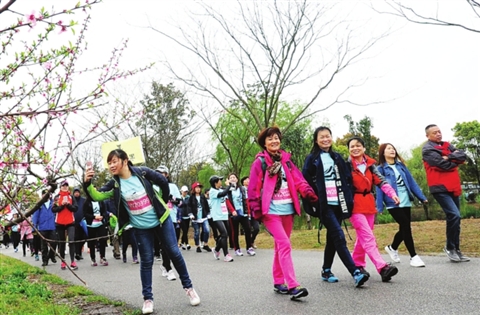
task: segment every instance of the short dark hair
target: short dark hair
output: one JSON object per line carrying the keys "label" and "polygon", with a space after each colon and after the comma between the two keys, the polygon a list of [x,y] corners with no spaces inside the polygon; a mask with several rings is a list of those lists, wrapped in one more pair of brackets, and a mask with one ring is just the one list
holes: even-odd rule
{"label": "short dark hair", "polygon": [[128,155],[124,150],[120,149],[115,149],[110,152],[107,157],[107,163],[111,161],[114,158],[112,157],[116,157],[122,161],[127,160],[129,165],[133,165],[131,161],[129,160]]}
{"label": "short dark hair", "polygon": [[355,140],[361,143],[362,146],[365,147],[365,143],[363,139],[361,137],[355,136],[353,137],[351,137],[347,142],[347,147],[349,147],[350,142],[354,140]]}
{"label": "short dark hair", "polygon": [[244,181],[249,178],[249,176],[245,176],[241,178],[240,181],[241,185],[244,186]]}
{"label": "short dark hair", "polygon": [[282,140],[282,134],[280,130],[277,126],[272,126],[274,127],[270,127],[262,129],[259,134],[257,138],[257,141],[262,148],[266,148],[265,147],[266,138],[271,136],[275,134],[277,134],[280,140]]}
{"label": "short dark hair", "polygon": [[425,129],[426,134],[428,132],[428,128],[429,129],[433,127],[437,127],[437,125],[435,124],[430,124],[426,126]]}

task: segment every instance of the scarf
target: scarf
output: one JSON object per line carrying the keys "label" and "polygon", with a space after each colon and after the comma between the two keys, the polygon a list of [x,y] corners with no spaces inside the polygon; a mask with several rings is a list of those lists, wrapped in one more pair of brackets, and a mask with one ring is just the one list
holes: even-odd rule
{"label": "scarf", "polygon": [[[275,152],[277,153],[272,154],[267,151],[270,156],[274,162],[272,165],[268,166],[266,170],[271,178],[278,174],[282,166],[281,162],[282,156],[280,152]],[[282,182],[282,178],[281,176],[277,176],[274,192],[274,194],[278,192],[281,186]]]}

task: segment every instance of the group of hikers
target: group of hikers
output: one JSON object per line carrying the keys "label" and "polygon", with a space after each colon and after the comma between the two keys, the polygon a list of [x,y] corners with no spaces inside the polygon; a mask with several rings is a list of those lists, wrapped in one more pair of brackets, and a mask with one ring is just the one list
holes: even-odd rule
{"label": "group of hikers", "polygon": [[[75,259],[82,259],[82,240],[87,240],[93,267],[97,266],[95,254],[99,250],[100,264],[106,266],[105,250],[110,224],[110,234],[122,235],[123,261],[127,262],[126,247],[131,244],[133,263],[140,263],[143,303],[142,314],[153,313],[152,268],[155,258],[162,255],[162,274],[171,280],[176,278],[171,263],[175,269],[192,306],[200,304],[200,299],[194,288],[180,249],[189,250],[188,230],[193,226],[194,244],[197,252],[211,252],[217,261],[223,252],[223,261],[228,262],[235,260],[229,252],[229,246],[237,257],[244,255],[238,241],[242,230],[245,237],[245,254],[255,256],[255,240],[261,222],[274,240],[274,249],[272,271],[274,292],[287,295],[293,300],[306,297],[310,292],[297,281],[292,258],[290,237],[295,215],[300,215],[302,207],[308,214],[318,217],[327,231],[321,277],[323,281],[334,283],[339,281],[331,269],[336,252],[353,278],[354,287],[361,287],[372,276],[366,269],[366,256],[370,259],[383,282],[389,282],[398,272],[397,266],[382,259],[373,231],[376,213],[386,209],[400,226],[391,243],[384,248],[393,262],[400,262],[398,247],[403,241],[408,251],[411,267],[424,267],[426,263],[416,254],[411,227],[411,209],[415,196],[421,203],[428,203],[427,198],[415,181],[393,143],[380,144],[377,161],[365,154],[365,144],[362,138],[355,136],[347,141],[349,156],[347,160],[332,149],[333,140],[330,128],[322,126],[314,130],[311,150],[301,170],[292,162],[290,153],[281,149],[282,132],[276,126],[262,129],[256,140],[263,150],[257,154],[251,166],[249,175],[239,179],[237,174],[230,173],[223,183],[223,176],[214,175],[209,178],[210,187],[204,191],[199,181],[180,189],[170,181],[168,168],[162,165],[155,170],[140,166],[133,166],[125,151],[117,149],[110,152],[106,160],[112,177],[103,187],[96,187],[92,181],[95,174],[93,168],[87,168],[83,184],[86,199],[80,196],[80,188],[75,188],[72,196],[66,181],[61,184],[60,194],[46,203],[33,216],[32,222],[45,239],[54,239],[53,232],[58,234],[60,258],[65,269],[65,241],[68,234],[71,269],[77,269]],[[466,161],[465,153],[443,140],[439,126],[429,124],[425,129],[427,139],[422,152],[430,192],[446,214],[446,244],[443,249],[451,261],[464,262],[470,260],[460,250],[460,222],[459,199],[461,189],[458,166]],[[348,250],[341,222],[348,218],[356,232],[356,239],[352,253]],[[42,258],[44,266],[55,259],[55,249],[42,241]],[[118,244],[114,249],[114,257],[120,259]],[[208,246],[211,231],[216,244]]]}

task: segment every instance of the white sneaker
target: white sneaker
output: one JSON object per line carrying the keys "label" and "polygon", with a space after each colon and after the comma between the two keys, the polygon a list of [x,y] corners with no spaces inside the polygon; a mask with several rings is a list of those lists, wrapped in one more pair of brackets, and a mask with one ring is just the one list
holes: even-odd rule
{"label": "white sneaker", "polygon": [[161,272],[162,270],[162,275],[163,277],[167,277],[168,275],[168,271],[164,268],[166,267],[160,266]]}
{"label": "white sneaker", "polygon": [[252,247],[251,247],[247,250],[247,254],[250,256],[255,256],[256,254],[256,253]]}
{"label": "white sneaker", "polygon": [[142,310],[142,314],[149,314],[153,313],[153,301],[151,300],[145,300],[143,304]]}
{"label": "white sneaker", "polygon": [[220,251],[217,252],[214,248],[213,250],[213,253],[216,260],[219,260],[220,258]]}
{"label": "white sneaker", "polygon": [[200,299],[194,288],[193,287],[191,288],[187,288],[185,289],[186,293],[190,300],[190,304],[193,306],[199,305],[200,303]]}
{"label": "white sneaker", "polygon": [[242,249],[238,249],[235,251],[235,255],[238,256],[243,256],[243,254],[241,250]]}
{"label": "white sneaker", "polygon": [[397,263],[400,263],[400,259],[398,255],[398,250],[393,250],[390,245],[387,245],[385,248],[385,250],[389,255],[392,260]]}
{"label": "white sneaker", "polygon": [[169,272],[168,270],[167,277],[167,279],[170,281],[176,280],[176,277],[174,272],[172,268]]}
{"label": "white sneaker", "polygon": [[422,260],[418,255],[416,255],[410,259],[410,266],[415,267],[425,267],[425,264]]}
{"label": "white sneaker", "polygon": [[224,258],[224,262],[233,262],[233,259],[231,255],[229,254],[227,254]]}

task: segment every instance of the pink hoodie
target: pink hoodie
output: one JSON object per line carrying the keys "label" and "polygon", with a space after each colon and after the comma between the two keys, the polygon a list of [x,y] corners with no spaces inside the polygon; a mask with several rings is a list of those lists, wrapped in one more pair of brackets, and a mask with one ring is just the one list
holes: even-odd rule
{"label": "pink hoodie", "polygon": [[[267,151],[264,151],[257,154],[255,160],[252,164],[250,171],[250,183],[248,186],[248,200],[254,217],[259,218],[268,213],[271,201],[273,195],[278,174],[272,177],[268,176],[268,172],[262,170],[262,162],[258,157],[264,157],[267,167],[273,164],[273,161]],[[301,209],[298,194],[299,193],[304,197],[309,191],[313,192],[313,190],[304,178],[302,174],[296,166],[290,160],[291,154],[281,150],[282,158],[281,163],[285,173],[288,186],[292,199],[295,211],[299,216],[301,213]],[[287,161],[289,161],[289,166],[287,165]]]}

